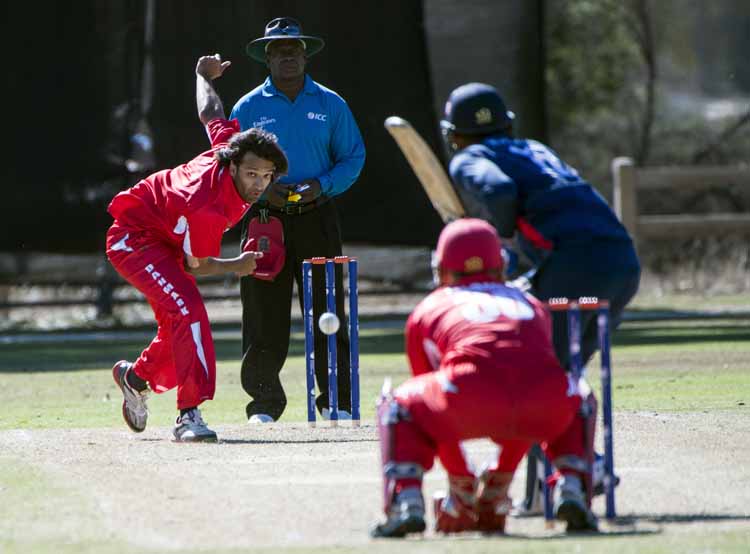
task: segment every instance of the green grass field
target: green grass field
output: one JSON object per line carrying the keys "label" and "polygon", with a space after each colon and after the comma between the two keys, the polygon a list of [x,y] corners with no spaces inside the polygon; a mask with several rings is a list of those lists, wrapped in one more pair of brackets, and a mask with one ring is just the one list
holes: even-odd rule
{"label": "green grass field", "polygon": [[[616,412],[735,413],[744,418],[750,409],[750,321],[738,320],[625,323],[613,339],[613,398]],[[136,356],[145,342],[80,343],[71,341],[58,344],[0,346],[0,389],[3,397],[0,432],[17,429],[124,428],[120,413],[121,397],[109,374],[113,361]],[[137,550],[121,539],[76,540],[77,532],[74,528],[65,544],[33,539],[36,523],[64,510],[68,523],[75,515],[84,529],[91,526],[86,514],[97,508],[65,483],[56,483],[32,464],[2,456],[0,443],[0,520],[12,516],[19,524],[9,528],[0,523],[0,552],[38,551],[43,552],[117,552]],[[442,552],[461,551],[466,554],[495,551],[544,553],[553,552],[663,553],[748,552],[750,517],[744,517],[745,529],[717,524],[694,524],[689,531],[676,533],[622,533],[581,539],[564,537],[491,539],[487,538],[413,541],[397,544],[403,552]],[[374,403],[384,378],[390,375],[396,384],[407,377],[401,329],[366,329],[361,334],[362,419],[373,419]],[[216,399],[206,404],[203,411],[208,424],[243,424],[246,396],[239,385],[239,344],[237,340],[217,340],[218,380]],[[289,359],[282,376],[290,402],[282,421],[305,421],[303,337],[294,335]],[[360,545],[309,548],[285,547],[257,550],[272,552],[392,552],[392,543],[377,542]],[[150,399],[150,425],[169,426],[175,416],[174,391]],[[589,379],[598,391],[598,358],[589,365]],[[138,552],[158,552],[140,546]]]}
{"label": "green grass field", "polygon": [[[707,410],[746,410],[750,398],[750,327],[745,320],[711,320],[707,321],[637,323],[624,324],[614,337],[613,360],[613,398],[617,410],[694,411]],[[0,388],[3,392],[4,415],[0,421],[0,429],[90,427],[120,426],[120,394],[109,373],[112,363],[121,358],[134,359],[146,341],[107,343],[63,343],[51,345],[0,346]],[[403,351],[403,338],[401,329],[362,330],[361,339],[361,376],[362,418],[373,418],[375,400],[385,377],[390,376],[396,384],[407,377],[406,361]],[[205,404],[204,415],[209,422],[238,423],[244,421],[244,407],[248,399],[239,382],[239,343],[232,341],[217,341],[218,374],[215,400]],[[294,335],[290,355],[282,375],[288,397],[288,407],[281,421],[302,421],[306,418],[303,348],[302,336]],[[174,391],[161,395],[151,395],[152,421],[165,425],[174,417]],[[588,371],[589,381],[598,388],[598,358],[594,358]]]}

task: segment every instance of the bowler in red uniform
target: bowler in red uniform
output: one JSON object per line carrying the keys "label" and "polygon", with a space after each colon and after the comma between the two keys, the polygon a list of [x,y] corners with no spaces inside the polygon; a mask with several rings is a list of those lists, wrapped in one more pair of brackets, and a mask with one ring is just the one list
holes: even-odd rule
{"label": "bowler in red uniform", "polygon": [[[531,296],[503,284],[500,240],[493,225],[478,219],[460,219],[446,226],[439,238],[436,253],[436,270],[439,287],[417,306],[406,323],[406,349],[413,376],[391,394],[385,390],[376,412],[383,460],[385,521],[372,530],[373,537],[398,537],[425,530],[424,505],[421,489],[422,474],[431,468],[436,454],[448,472],[449,491],[434,500],[437,531],[448,533],[466,531],[504,532],[506,514],[512,505],[507,493],[516,467],[532,443],[540,443],[561,474],[555,489],[555,511],[558,518],[567,522],[569,530],[596,529],[596,521],[590,510],[590,471],[593,453],[593,418],[583,416],[596,410],[595,400],[584,380],[573,382],[559,364],[552,344],[550,317],[543,304]],[[498,458],[477,475],[469,470],[458,442],[478,438],[489,438],[500,446]]]}
{"label": "bowler in red uniform", "polygon": [[126,423],[135,433],[145,430],[148,414],[146,400],[150,389],[158,394],[177,387],[177,407],[180,411],[173,432],[175,441],[216,441],[216,433],[205,426],[198,405],[213,398],[215,389],[215,354],[208,317],[194,276],[233,272],[240,276],[252,274],[263,253],[249,251],[230,259],[219,258],[222,234],[237,223],[270,183],[287,172],[287,160],[274,135],[259,129],[250,129],[240,134],[238,122],[225,120],[223,105],[212,84],[230,64],[218,55],[200,57],[196,67],[196,97],[199,119],[205,126],[212,148],[187,163],[152,175],[114,197],[108,209],[115,220],[107,234],[107,256],[117,271],[146,297],[154,312],[158,326],[157,335],[134,363],[120,361],[113,367],[113,376],[124,397],[122,412]]}

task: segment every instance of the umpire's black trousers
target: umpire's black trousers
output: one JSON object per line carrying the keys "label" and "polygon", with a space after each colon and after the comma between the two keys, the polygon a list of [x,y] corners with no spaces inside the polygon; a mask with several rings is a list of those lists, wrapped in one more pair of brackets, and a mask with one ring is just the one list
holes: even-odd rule
{"label": "umpire's black trousers", "polygon": [[[286,254],[285,265],[274,281],[263,281],[250,276],[241,278],[240,285],[242,308],[242,339],[243,356],[241,368],[241,384],[252,399],[246,407],[247,417],[257,414],[268,414],[277,421],[285,409],[287,400],[279,376],[287,357],[290,339],[291,309],[294,281],[297,285],[300,314],[303,310],[302,261],[314,257],[334,257],[342,254],[342,243],[338,215],[333,200],[328,201],[300,214],[289,214],[269,209],[269,214],[280,219],[283,225]],[[348,326],[344,310],[343,267],[336,263],[336,293],[337,313],[341,323],[337,336],[337,355],[339,408],[351,412]],[[319,411],[329,405],[327,367],[327,337],[321,333],[315,324],[314,356],[316,377],[320,393],[315,400]],[[313,321],[317,322],[320,315],[326,311],[324,267],[316,264],[313,268]],[[242,221],[242,244],[244,245],[248,223],[261,209],[255,204]]]}

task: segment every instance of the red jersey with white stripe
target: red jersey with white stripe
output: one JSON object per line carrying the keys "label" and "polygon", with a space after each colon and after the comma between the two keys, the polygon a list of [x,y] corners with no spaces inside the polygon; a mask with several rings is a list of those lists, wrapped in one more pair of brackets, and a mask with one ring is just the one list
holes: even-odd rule
{"label": "red jersey with white stripe", "polygon": [[231,136],[240,130],[237,122],[223,119],[213,119],[206,126],[212,149],[201,154],[185,164],[152,174],[131,188],[116,195],[107,209],[119,226],[152,234],[158,239],[174,245],[176,249],[199,258],[219,255],[223,233],[239,221],[249,206],[238,194],[228,168],[219,164],[214,157],[216,149],[225,145]]}
{"label": "red jersey with white stripe", "polygon": [[517,289],[497,282],[486,282],[455,286],[444,286],[431,293],[413,311],[406,324],[406,350],[413,374],[417,375],[460,364],[469,363],[480,369],[546,367],[562,372],[552,347],[550,315],[541,302]]}

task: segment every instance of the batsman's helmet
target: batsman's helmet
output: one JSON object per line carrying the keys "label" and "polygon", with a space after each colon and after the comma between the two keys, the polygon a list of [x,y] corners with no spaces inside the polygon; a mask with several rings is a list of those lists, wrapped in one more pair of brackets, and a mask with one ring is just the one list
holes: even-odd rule
{"label": "batsman's helmet", "polygon": [[506,106],[498,91],[492,86],[481,83],[468,83],[453,90],[445,106],[445,117],[441,122],[441,127],[444,133],[449,132],[471,135],[486,135],[508,129],[515,116]]}
{"label": "batsman's helmet", "polygon": [[501,255],[501,241],[494,226],[484,220],[473,218],[463,218],[454,221],[445,226],[439,237],[435,255],[434,263],[438,269],[455,273],[461,276],[460,281],[475,281],[479,278],[486,277],[489,270],[497,269],[497,275],[502,275],[503,265],[503,259]]}

